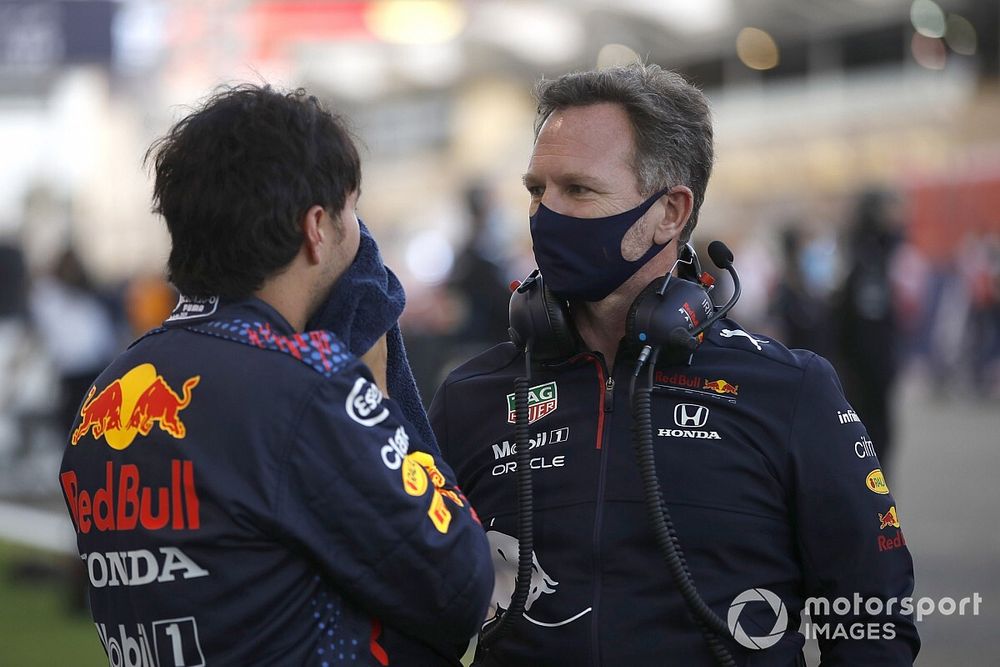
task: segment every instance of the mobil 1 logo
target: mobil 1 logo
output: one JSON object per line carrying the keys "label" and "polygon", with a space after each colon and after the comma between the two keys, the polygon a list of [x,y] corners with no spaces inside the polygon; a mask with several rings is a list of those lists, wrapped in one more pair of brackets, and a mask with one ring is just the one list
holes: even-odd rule
{"label": "mobil 1 logo", "polygon": [[150,623],[108,625],[104,623],[96,623],[98,634],[108,656],[110,667],[204,667],[206,662],[200,645],[195,617],[158,620]]}

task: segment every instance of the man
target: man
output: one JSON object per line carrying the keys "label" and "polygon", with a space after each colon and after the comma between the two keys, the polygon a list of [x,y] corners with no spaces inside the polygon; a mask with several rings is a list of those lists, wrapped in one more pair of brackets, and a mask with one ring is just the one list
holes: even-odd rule
{"label": "man", "polygon": [[[477,655],[478,665],[581,666],[711,665],[714,661],[655,543],[632,443],[628,385],[640,345],[624,339],[629,306],[648,283],[670,271],[696,223],[712,164],[712,127],[705,97],[680,77],[651,64],[634,66],[571,74],[539,83],[536,140],[525,176],[535,257],[554,299],[566,300],[578,336],[576,352],[554,361],[534,364],[528,403],[534,499],[533,573],[524,613],[499,640]],[[656,471],[690,574],[705,603],[739,635],[712,633],[739,665],[795,665],[801,658],[802,636],[795,631],[807,597],[887,600],[912,593],[912,565],[890,496],[864,428],[846,402],[831,366],[822,358],[743,331],[736,322],[724,318],[712,326],[691,358],[674,364],[665,354],[655,368],[651,410]],[[513,380],[525,372],[524,353],[503,343],[453,371],[436,396],[430,416],[443,452],[482,519],[494,551],[497,585],[486,629],[510,606],[519,549],[514,452]],[[838,617],[814,608],[813,622],[845,623],[853,634],[819,635],[824,665],[910,665],[920,644],[912,622],[895,604],[884,616],[861,610]],[[869,638],[852,638],[869,623],[878,625]]]}
{"label": "man", "polygon": [[849,222],[845,255],[846,273],[843,283],[833,296],[836,327],[835,340],[843,381],[860,416],[864,419],[883,467],[890,468],[895,462],[892,405],[891,398],[898,370],[900,331],[895,310],[898,302],[891,269],[902,239],[901,203],[892,193],[872,188],[862,193],[857,200],[853,219]]}
{"label": "man", "polygon": [[111,665],[154,667],[202,665],[454,664],[485,614],[492,578],[487,544],[480,524],[433,444],[382,389],[393,370],[382,330],[368,333],[377,343],[363,360],[352,355],[348,342],[329,330],[304,331],[308,319],[343,290],[367,247],[355,211],[360,190],[360,161],[342,123],[301,91],[283,95],[267,87],[245,86],[221,92],[179,123],[151,150],[155,173],[154,200],[171,233],[170,278],[184,296],[164,326],[137,341],[98,377],[82,404],[65,453],[60,478],[90,581],[92,614]]}

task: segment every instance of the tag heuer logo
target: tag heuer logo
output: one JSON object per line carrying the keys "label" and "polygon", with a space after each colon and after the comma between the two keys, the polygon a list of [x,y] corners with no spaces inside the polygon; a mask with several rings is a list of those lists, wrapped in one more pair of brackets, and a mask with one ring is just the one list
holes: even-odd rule
{"label": "tag heuer logo", "polygon": [[[528,393],[528,423],[531,424],[553,412],[557,409],[557,386],[555,381],[531,387]],[[512,424],[516,423],[515,400],[515,393],[507,394],[508,417],[507,421]]]}

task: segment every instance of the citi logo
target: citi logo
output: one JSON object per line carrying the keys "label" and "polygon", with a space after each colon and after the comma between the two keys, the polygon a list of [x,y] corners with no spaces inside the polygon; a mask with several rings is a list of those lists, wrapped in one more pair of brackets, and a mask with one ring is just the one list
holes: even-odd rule
{"label": "citi logo", "polygon": [[861,421],[857,414],[853,409],[850,409],[845,412],[838,411],[837,413],[840,424],[855,423],[860,423]]}
{"label": "citi logo", "polygon": [[862,437],[861,441],[856,441],[854,445],[855,451],[858,458],[863,458],[876,455],[872,441],[866,437]]}
{"label": "citi logo", "polygon": [[677,426],[687,428],[698,428],[702,427],[707,423],[709,412],[708,407],[692,404],[686,404],[682,403],[675,406],[674,413],[674,421]]}

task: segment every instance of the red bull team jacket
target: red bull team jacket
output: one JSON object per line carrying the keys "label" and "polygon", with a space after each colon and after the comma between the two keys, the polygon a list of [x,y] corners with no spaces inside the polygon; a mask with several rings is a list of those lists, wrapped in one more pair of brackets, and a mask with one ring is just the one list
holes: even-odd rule
{"label": "red bull team jacket", "polygon": [[[847,402],[830,363],[818,356],[745,331],[726,318],[709,330],[690,365],[657,365],[651,410],[657,474],[688,565],[701,596],[734,633],[723,638],[738,665],[797,665],[805,639],[798,631],[802,612],[810,611],[812,624],[803,630],[818,638],[825,666],[910,665],[920,645],[905,599],[913,593],[913,570],[896,507],[863,424]],[[648,520],[632,442],[628,382],[638,351],[622,349],[610,370],[600,354],[583,352],[561,363],[534,367],[529,403],[535,517],[533,574],[524,616],[489,652],[478,651],[476,665],[531,665],[535,667],[714,665],[712,658],[668,572]],[[487,627],[510,605],[518,556],[513,380],[524,372],[524,357],[509,343],[491,349],[452,372],[439,391],[429,412],[442,451],[481,517],[493,550],[496,581]]]}
{"label": "red bull team jacket", "polygon": [[484,618],[493,579],[485,533],[433,443],[421,442],[395,404],[376,387],[367,368],[328,331],[296,333],[278,313],[259,299],[224,305],[213,299],[185,304],[159,329],[136,342],[100,375],[83,403],[66,448],[59,477],[90,583],[90,600],[97,632],[112,665],[142,667],[213,665],[453,665]]}

